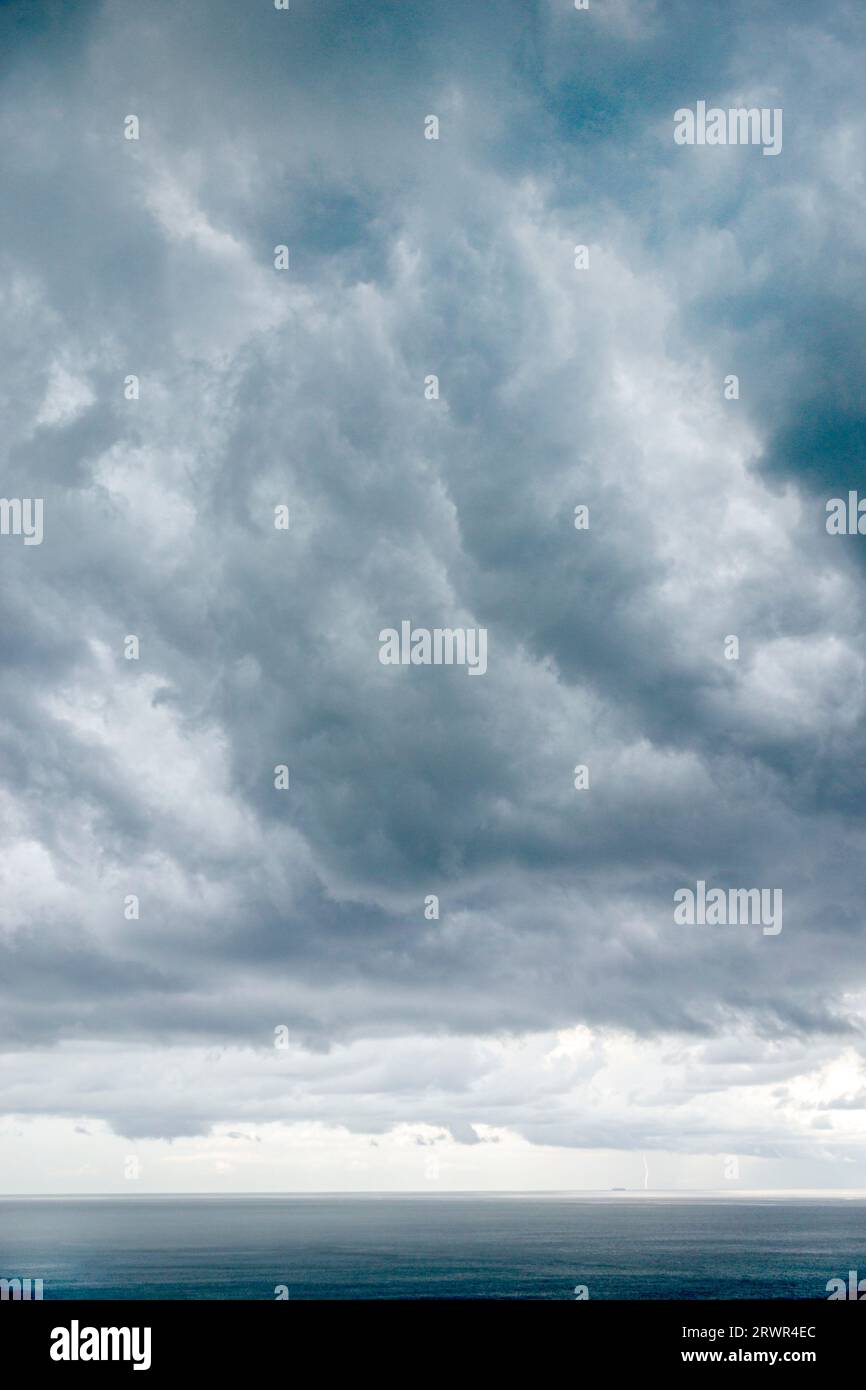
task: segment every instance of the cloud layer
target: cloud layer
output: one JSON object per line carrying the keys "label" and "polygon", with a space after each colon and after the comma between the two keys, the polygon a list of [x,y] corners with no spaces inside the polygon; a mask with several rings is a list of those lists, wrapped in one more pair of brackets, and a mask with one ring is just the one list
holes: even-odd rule
{"label": "cloud layer", "polygon": [[[58,1124],[131,1141],[210,1142],[233,1128],[321,1126],[330,1136],[448,1133],[459,1147],[493,1133],[513,1147],[507,1185],[562,1184],[559,1157],[538,1177],[526,1144],[569,1152],[568,1173],[598,1179],[593,1153],[665,1152],[670,1182],[707,1181],[728,1151],[754,1159],[761,1182],[857,1186],[864,1165],[863,960],[864,571],[860,537],[828,537],[824,502],[860,484],[863,454],[864,30],[862,7],[735,3],[722,14],[621,0],[578,12],[564,0],[349,4],[119,3],[3,7],[2,163],[3,495],[45,498],[45,543],[0,538],[2,893],[0,928],[4,1181],[27,1189],[32,1133],[50,1152]],[[784,108],[784,152],[675,146],[672,112],[697,100]],[[784,890],[784,932],[674,926],[673,892],[694,882]],[[380,665],[378,633],[403,621],[488,629],[488,672]],[[83,1185],[121,1176],[102,1141]],[[123,139],[127,114],[139,116],[140,140]],[[589,767],[589,791],[574,790],[575,765]],[[590,507],[589,530],[573,527],[576,505]],[[290,767],[289,791],[273,787],[278,764]],[[274,247],[286,244],[291,268],[274,269]],[[40,1182],[74,1187],[48,1164]],[[492,1158],[477,1183],[504,1181]]]}

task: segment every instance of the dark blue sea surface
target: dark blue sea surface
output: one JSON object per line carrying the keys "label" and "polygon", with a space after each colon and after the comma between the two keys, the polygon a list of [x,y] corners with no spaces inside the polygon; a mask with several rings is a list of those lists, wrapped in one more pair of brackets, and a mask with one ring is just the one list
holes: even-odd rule
{"label": "dark blue sea surface", "polygon": [[575,1285],[587,1285],[590,1299],[825,1298],[827,1281],[856,1269],[866,1278],[866,1200],[692,1200],[653,1198],[465,1194],[461,1195],[30,1198],[0,1198],[0,1277],[43,1278],[45,1299],[274,1299],[277,1285],[286,1285],[291,1299],[574,1299]]}

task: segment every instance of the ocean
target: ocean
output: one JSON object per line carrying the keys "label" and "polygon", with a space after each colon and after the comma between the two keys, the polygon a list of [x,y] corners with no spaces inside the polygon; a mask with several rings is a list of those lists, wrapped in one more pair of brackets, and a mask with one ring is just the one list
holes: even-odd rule
{"label": "ocean", "polygon": [[618,1194],[608,1197],[556,1194],[61,1197],[0,1199],[0,1277],[42,1278],[45,1299],[122,1299],[273,1300],[279,1290],[291,1299],[574,1299],[577,1286],[585,1286],[590,1299],[827,1299],[826,1282],[856,1268],[866,1277],[866,1199],[688,1198]]}

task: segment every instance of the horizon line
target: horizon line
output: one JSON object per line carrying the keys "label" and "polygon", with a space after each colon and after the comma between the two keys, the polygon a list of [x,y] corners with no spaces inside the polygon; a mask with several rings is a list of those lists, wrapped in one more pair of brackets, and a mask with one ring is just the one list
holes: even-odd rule
{"label": "horizon line", "polygon": [[858,1198],[866,1200],[866,1187],[844,1188],[727,1189],[723,1188],[662,1188],[654,1189],[616,1187],[583,1189],[438,1189],[362,1189],[198,1191],[25,1192],[0,1192],[0,1202],[20,1199],[37,1200],[80,1199],[201,1198],[228,1198],[381,1197],[386,1198],[409,1197],[521,1197],[525,1198],[568,1197],[688,1198],[693,1197],[720,1197],[728,1200],[766,1198],[808,1199],[813,1197],[847,1199]]}

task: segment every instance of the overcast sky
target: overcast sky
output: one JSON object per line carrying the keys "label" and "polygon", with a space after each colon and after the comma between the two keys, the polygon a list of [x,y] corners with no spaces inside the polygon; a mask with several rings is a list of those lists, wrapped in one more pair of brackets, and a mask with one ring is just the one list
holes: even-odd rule
{"label": "overcast sky", "polygon": [[[859,0],[733,0],[721,7],[669,0],[466,0],[258,0],[6,0],[0,7],[0,328],[3,497],[45,499],[43,544],[0,536],[0,1189],[8,1192],[635,1187],[866,1187],[864,770],[866,766],[866,537],[827,535],[825,502],[864,485],[865,11]],[[783,109],[783,152],[674,144],[674,111],[698,103]],[[381,665],[379,631],[401,624],[487,629],[487,668]],[[697,884],[784,891],[784,927],[675,925],[673,892]]]}

